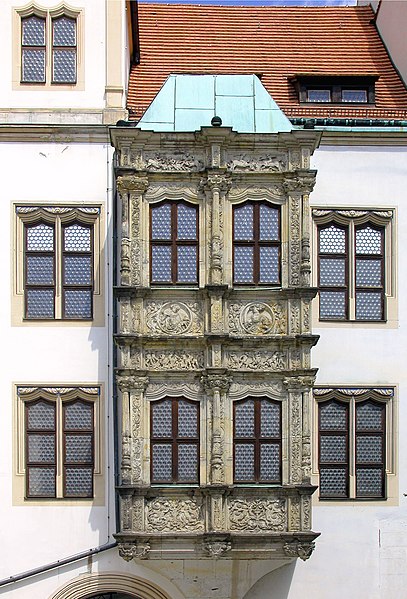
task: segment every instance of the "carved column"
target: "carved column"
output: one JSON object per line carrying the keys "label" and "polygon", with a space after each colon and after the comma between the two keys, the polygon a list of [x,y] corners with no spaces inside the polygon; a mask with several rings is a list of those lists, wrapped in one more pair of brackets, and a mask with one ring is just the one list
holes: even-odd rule
{"label": "carved column", "polygon": [[203,181],[203,186],[207,194],[211,191],[212,211],[211,225],[212,231],[210,246],[211,251],[210,256],[210,283],[213,285],[219,285],[223,283],[223,273],[224,269],[223,258],[223,247],[224,243],[223,234],[223,205],[225,196],[230,189],[231,183],[229,176],[225,174],[208,173],[207,181]]}
{"label": "carved column", "polygon": [[302,230],[301,253],[301,282],[302,286],[309,286],[310,284],[311,267],[310,258],[310,227],[311,223],[310,219],[309,196],[315,184],[315,174],[311,175],[308,173],[299,177],[299,183],[302,189]]}
{"label": "carved column", "polygon": [[303,438],[302,421],[302,382],[299,377],[287,377],[284,382],[288,392],[288,399],[289,447],[289,484],[302,484],[302,442]]}
{"label": "carved column", "polygon": [[301,237],[301,212],[302,204],[301,193],[299,189],[299,181],[298,177],[285,177],[283,185],[288,196],[289,218],[288,260],[288,271],[289,273],[288,286],[295,287],[300,285],[300,269],[301,249],[300,245]]}
{"label": "carved column", "polygon": [[301,377],[301,381],[303,386],[302,427],[303,431],[302,444],[302,462],[303,482],[310,483],[311,481],[311,402],[311,390],[314,383],[314,377]]}
{"label": "carved column", "polygon": [[130,416],[131,426],[132,444],[131,475],[133,484],[142,484],[145,480],[145,474],[143,471],[143,449],[144,445],[143,428],[143,395],[149,381],[148,377],[144,376],[134,376],[132,379],[132,386],[130,394]]}
{"label": "carved column", "polygon": [[131,444],[130,421],[130,391],[132,384],[132,377],[124,375],[117,375],[116,378],[117,385],[121,393],[121,413],[122,417],[121,434],[121,443],[122,447],[121,458],[121,482],[125,485],[131,483]]}
{"label": "carved column", "polygon": [[117,188],[121,197],[122,203],[121,257],[120,265],[121,279],[120,283],[124,286],[141,284],[141,243],[140,232],[141,202],[142,196],[148,185],[148,178],[144,176],[131,175],[133,176],[119,176],[117,179]]}

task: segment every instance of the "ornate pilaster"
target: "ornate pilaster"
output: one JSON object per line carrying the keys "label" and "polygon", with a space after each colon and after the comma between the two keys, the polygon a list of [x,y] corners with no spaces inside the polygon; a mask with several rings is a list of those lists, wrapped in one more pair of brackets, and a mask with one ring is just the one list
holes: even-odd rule
{"label": "ornate pilaster", "polygon": [[300,260],[301,250],[300,246],[301,234],[301,194],[299,188],[299,181],[297,177],[285,177],[283,184],[284,188],[288,196],[289,218],[288,262],[288,271],[289,275],[288,280],[289,286],[295,287],[300,285]]}
{"label": "ornate pilaster", "polygon": [[299,377],[287,377],[284,381],[288,394],[288,420],[290,424],[290,432],[288,440],[289,469],[289,484],[302,484],[302,473],[301,469],[302,463],[302,382]]}
{"label": "ornate pilaster", "polygon": [[130,421],[130,391],[133,381],[133,377],[126,375],[116,375],[117,386],[121,392],[121,412],[122,416],[121,437],[122,452],[121,459],[121,480],[122,484],[129,484],[131,481],[131,444]]}
{"label": "ornate pilaster", "polygon": [[143,426],[143,394],[147,386],[149,379],[145,376],[134,376],[133,383],[130,395],[130,410],[132,442],[132,452],[131,471],[133,484],[141,484],[144,478],[143,474],[143,449],[144,443]]}
{"label": "ornate pilaster", "polygon": [[210,374],[203,377],[201,381],[208,395],[212,395],[212,440],[210,470],[210,481],[212,485],[221,485],[225,484],[224,449],[225,419],[225,396],[232,381],[231,377],[221,373],[217,374]]}

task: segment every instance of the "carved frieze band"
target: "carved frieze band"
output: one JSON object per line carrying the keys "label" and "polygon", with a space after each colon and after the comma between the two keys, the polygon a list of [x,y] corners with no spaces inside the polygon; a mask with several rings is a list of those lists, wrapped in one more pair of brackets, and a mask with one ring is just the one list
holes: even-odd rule
{"label": "carved frieze band", "polygon": [[279,371],[287,369],[288,365],[287,352],[283,351],[251,350],[244,351],[227,351],[227,364],[229,368],[233,370],[252,371],[256,371],[260,370],[267,371]]}

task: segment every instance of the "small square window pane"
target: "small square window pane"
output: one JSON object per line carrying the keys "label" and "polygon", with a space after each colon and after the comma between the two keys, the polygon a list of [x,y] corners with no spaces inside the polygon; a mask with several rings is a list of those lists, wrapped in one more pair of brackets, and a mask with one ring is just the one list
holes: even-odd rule
{"label": "small square window pane", "polygon": [[60,83],[76,83],[76,50],[53,50],[53,82]]}
{"label": "small square window pane", "polygon": [[240,207],[234,207],[234,240],[253,240],[253,204],[248,204]]}
{"label": "small square window pane", "polygon": [[279,241],[279,210],[276,208],[262,204],[260,206],[260,241]]}
{"label": "small square window pane", "polygon": [[191,206],[187,206],[183,204],[179,204],[177,207],[177,239],[182,240],[189,239],[189,240],[197,238],[197,209]]}
{"label": "small square window pane", "polygon": [[197,423],[197,408],[199,404],[193,404],[183,400],[178,401],[178,437],[185,438],[195,438],[198,436]]}
{"label": "small square window pane", "polygon": [[51,289],[28,289],[26,292],[26,312],[27,318],[54,318],[54,291]]}
{"label": "small square window pane", "polygon": [[22,81],[29,83],[41,83],[45,82],[45,49],[28,49],[24,48],[22,52]]}
{"label": "small square window pane", "polygon": [[45,19],[34,15],[24,19],[22,19],[22,44],[26,46],[45,46]]}
{"label": "small square window pane", "polygon": [[152,246],[152,255],[151,253],[152,261],[152,282],[172,282],[172,256],[171,247],[167,246]]}
{"label": "small square window pane", "polygon": [[280,479],[280,446],[277,444],[262,444],[260,447],[260,480],[265,481],[271,481],[278,482]]}
{"label": "small square window pane", "polygon": [[356,320],[383,320],[383,300],[381,292],[356,292]]}
{"label": "small square window pane", "polygon": [[54,429],[55,425],[55,406],[47,403],[43,401],[40,401],[32,405],[27,404],[28,418],[28,429],[45,430],[50,430]]}
{"label": "small square window pane", "polygon": [[177,251],[177,282],[197,282],[197,250],[196,246],[178,246]]}
{"label": "small square window pane", "polygon": [[89,467],[85,468],[65,467],[65,497],[92,497],[93,493],[93,468]]}
{"label": "small square window pane", "polygon": [[350,102],[367,103],[367,91],[362,89],[356,90],[349,90],[343,89],[342,92],[342,102]]}
{"label": "small square window pane", "polygon": [[171,204],[165,204],[157,207],[153,207],[151,210],[152,228],[152,240],[171,240]]}
{"label": "small square window pane", "polygon": [[248,401],[236,403],[235,406],[235,437],[244,438],[250,438],[254,437],[254,401],[248,399]]}
{"label": "small square window pane", "polygon": [[331,100],[331,93],[329,89],[324,90],[322,89],[308,89],[307,92],[307,101],[310,102],[330,102]]}
{"label": "small square window pane", "polygon": [[65,461],[71,463],[92,463],[93,459],[93,439],[92,435],[71,435],[67,434],[65,437]]}
{"label": "small square window pane", "polygon": [[76,23],[75,19],[69,18],[65,16],[53,20],[53,46],[76,46]]}
{"label": "small square window pane", "polygon": [[329,253],[342,254],[346,252],[346,231],[343,229],[335,225],[331,225],[331,226],[319,229],[319,253]]}
{"label": "small square window pane", "polygon": [[53,256],[41,255],[43,256],[27,256],[27,270],[26,283],[32,285],[53,285],[54,281],[54,263]]}
{"label": "small square window pane", "polygon": [[64,317],[69,318],[88,319],[92,318],[92,290],[70,290],[66,289],[64,293]]}
{"label": "small square window pane", "polygon": [[178,444],[178,482],[198,482],[198,446],[195,444]]}
{"label": "small square window pane", "polygon": [[367,227],[356,229],[356,254],[381,254],[382,250],[382,231],[373,228],[369,226],[365,226]]}
{"label": "small square window pane", "polygon": [[234,251],[234,283],[253,283],[253,247],[239,246],[235,246]]}
{"label": "small square window pane", "polygon": [[279,263],[279,247],[273,247],[260,247],[259,251],[260,253],[260,268],[259,283],[279,283],[280,278],[279,275],[280,264]]}
{"label": "small square window pane", "polygon": [[320,258],[320,270],[319,274],[320,278],[319,284],[322,286],[344,286],[346,282],[345,279],[345,259],[339,258]]}
{"label": "small square window pane", "polygon": [[382,431],[383,427],[383,419],[384,407],[379,405],[368,402],[369,403],[357,404],[356,407],[356,428],[357,432],[366,431]]}
{"label": "small square window pane", "polygon": [[172,438],[172,400],[167,400],[159,403],[153,402],[151,403],[152,425],[152,436],[155,438]]}
{"label": "small square window pane", "polygon": [[92,285],[92,261],[91,256],[64,256],[64,284],[69,285]]}
{"label": "small square window pane", "polygon": [[320,468],[320,497],[347,497],[347,474],[345,468]]}
{"label": "small square window pane", "polygon": [[55,463],[55,435],[33,434],[28,434],[28,461],[31,463]]}
{"label": "small square window pane", "polygon": [[235,443],[235,475],[234,477],[236,482],[241,482],[250,481],[254,480],[255,476],[254,465],[254,445],[249,444],[245,444]]}
{"label": "small square window pane", "polygon": [[78,224],[74,224],[69,226],[64,227],[64,250],[68,252],[91,252],[91,228],[87,226],[82,226]]}
{"label": "small square window pane", "polygon": [[320,291],[319,295],[320,301],[320,319],[346,320],[346,299],[345,292],[339,291]]}
{"label": "small square window pane", "polygon": [[347,454],[346,437],[343,435],[321,435],[320,440],[320,461],[326,463],[346,463],[347,459]]}
{"label": "small square window pane", "polygon": [[169,444],[154,444],[152,450],[152,481],[168,482],[172,482],[172,446]]}
{"label": "small square window pane", "polygon": [[37,252],[41,251],[52,252],[54,248],[54,227],[43,224],[39,224],[39,225],[27,227],[26,231],[27,243],[27,251],[33,251]]}
{"label": "small square window pane", "polygon": [[44,468],[34,467],[28,467],[28,495],[31,497],[55,497],[55,467]]}
{"label": "small square window pane", "polygon": [[383,497],[383,476],[382,469],[370,468],[358,468],[356,471],[356,495],[359,497]]}
{"label": "small square window pane", "polygon": [[328,403],[323,403],[319,404],[320,424],[320,430],[324,431],[333,430],[347,430],[347,411],[348,409],[346,405],[333,402]]}

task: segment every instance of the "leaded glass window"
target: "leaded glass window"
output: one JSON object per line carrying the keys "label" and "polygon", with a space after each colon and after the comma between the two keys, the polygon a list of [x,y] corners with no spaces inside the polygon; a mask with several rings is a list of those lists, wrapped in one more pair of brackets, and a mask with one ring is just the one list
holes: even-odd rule
{"label": "leaded glass window", "polygon": [[40,400],[26,404],[25,412],[26,430],[26,489],[27,497],[34,497],[43,498],[56,496],[56,406],[51,402],[41,399]]}
{"label": "leaded glass window", "polygon": [[53,224],[41,223],[25,226],[25,312],[26,318],[33,319],[54,319],[55,288],[55,229]]}
{"label": "leaded glass window", "polygon": [[198,245],[198,206],[181,202],[164,202],[150,207],[150,272],[152,284],[161,284],[196,285],[198,281],[198,262],[199,258]]}
{"label": "leaded glass window", "polygon": [[77,43],[76,38],[76,19],[65,16],[61,16],[52,20],[52,83],[76,83],[76,78]]}
{"label": "leaded glass window", "polygon": [[45,83],[46,75],[45,71],[46,65],[46,19],[36,15],[32,15],[21,20],[21,34],[22,52],[21,61],[22,65],[21,76],[22,83]]}
{"label": "leaded glass window", "polygon": [[233,275],[234,283],[238,285],[279,285],[281,280],[280,266],[281,258],[280,227],[280,208],[265,202],[247,202],[233,207]]}
{"label": "leaded glass window", "polygon": [[385,492],[384,485],[385,463],[385,406],[372,401],[365,402],[356,404],[356,446],[355,450],[356,458],[356,497],[383,497]]}
{"label": "leaded glass window", "polygon": [[321,320],[346,320],[348,313],[348,267],[347,263],[348,249],[348,232],[346,227],[333,223],[319,228],[319,286],[320,316]]}
{"label": "leaded glass window", "polygon": [[199,483],[199,404],[183,398],[166,398],[156,402],[151,402],[151,482],[165,484],[177,483],[194,484]]}
{"label": "leaded glass window", "polygon": [[349,479],[349,404],[333,400],[319,404],[319,461],[320,483],[320,498],[333,497],[344,498],[348,497],[349,491],[348,483]]}
{"label": "leaded glass window", "polygon": [[93,403],[80,400],[74,400],[76,401],[63,403],[64,478],[64,496],[69,498],[76,497],[93,497],[94,446]]}
{"label": "leaded glass window", "polygon": [[249,398],[234,402],[234,483],[268,483],[281,484],[281,404],[266,398]]}
{"label": "leaded glass window", "polygon": [[368,224],[359,226],[355,230],[355,267],[356,289],[356,320],[382,320],[384,311],[384,233],[383,229]]}
{"label": "leaded glass window", "polygon": [[64,225],[62,238],[63,242],[63,257],[62,261],[63,281],[63,316],[67,319],[92,319],[93,269],[93,250],[92,227],[88,225],[83,225],[79,223],[73,223],[68,225]]}

